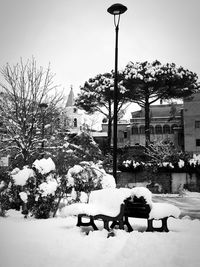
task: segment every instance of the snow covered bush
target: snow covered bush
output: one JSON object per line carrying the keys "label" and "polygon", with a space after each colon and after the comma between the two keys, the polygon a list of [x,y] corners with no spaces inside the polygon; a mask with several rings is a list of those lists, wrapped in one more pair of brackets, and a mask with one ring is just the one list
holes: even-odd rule
{"label": "snow covered bush", "polygon": [[161,160],[157,160],[157,162],[135,162],[137,161],[126,159],[128,160],[123,161],[119,168],[122,171],[131,171],[129,172],[141,171],[144,169],[154,168],[156,171],[161,170],[175,172],[186,172],[191,173],[200,172],[200,155],[196,154],[190,155],[182,153],[180,153],[176,155],[172,155],[166,159]]}
{"label": "snow covered bush", "polygon": [[116,184],[113,176],[106,173],[104,169],[102,168],[100,164],[96,164],[92,162],[88,162],[84,161],[85,162],[82,162],[78,165],[76,165],[69,169],[69,170],[66,177],[67,181],[67,186],[72,188],[72,191],[69,197],[72,203],[73,202],[87,202],[86,197],[85,192],[88,196],[91,191],[104,188],[115,188]]}
{"label": "snow covered bush", "polygon": [[140,162],[133,160],[126,160],[122,162],[123,163],[119,165],[119,170],[122,171],[128,171],[133,172],[142,171],[144,168],[145,164],[144,162]]}
{"label": "snow covered bush", "polygon": [[[14,197],[12,194],[12,188],[13,184],[10,177],[9,172],[3,169],[0,169],[0,216],[4,216],[6,212],[6,210],[10,209],[12,206],[12,204]],[[17,205],[17,201],[15,201],[16,203],[16,207],[14,208],[19,208]]]}
{"label": "snow covered bush", "polygon": [[25,165],[22,170],[15,168],[10,174],[12,179],[14,188],[13,188],[18,196],[20,203],[22,207],[22,213],[26,215],[34,216],[36,218],[48,218],[53,210],[55,203],[56,195],[56,191],[59,183],[55,172],[55,165],[51,158],[46,159],[42,158],[41,160],[37,160],[33,163],[31,167]]}
{"label": "snow covered bush", "polygon": [[47,218],[51,216],[55,216],[57,210],[60,204],[61,200],[67,200],[67,203],[78,202],[87,202],[89,194],[92,190],[106,188],[115,188],[116,186],[114,178],[112,175],[107,174],[99,163],[84,161],[71,167],[66,174],[58,175],[56,172],[56,166],[51,158],[43,158],[39,160],[35,160],[31,166],[25,166],[21,169],[17,168],[13,169],[8,176],[8,180],[5,184],[4,180],[0,181],[0,201],[2,209],[7,210],[11,208],[22,209],[22,213],[26,216],[33,216],[36,218]]}
{"label": "snow covered bush", "polygon": [[[8,170],[0,171],[0,214],[1,216],[5,216],[6,215],[6,211],[10,209],[20,210],[20,209],[23,204],[23,202],[21,198],[20,199],[20,194],[22,190],[21,188],[23,187],[20,185],[24,183],[23,178],[24,180],[24,176],[19,177],[18,176],[19,180],[16,184],[11,174]],[[19,169],[17,168],[13,170],[13,174],[15,173],[16,175],[19,171]],[[24,172],[21,173],[24,174]]]}

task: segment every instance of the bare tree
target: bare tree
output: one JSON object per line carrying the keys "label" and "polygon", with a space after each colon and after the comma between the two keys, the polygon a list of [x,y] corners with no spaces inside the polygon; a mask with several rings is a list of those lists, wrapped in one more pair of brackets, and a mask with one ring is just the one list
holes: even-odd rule
{"label": "bare tree", "polygon": [[[58,86],[53,84],[54,74],[51,74],[50,65],[45,69],[41,67],[37,68],[36,60],[33,58],[25,63],[21,59],[20,63],[13,66],[7,64],[0,70],[4,80],[5,81],[0,83],[3,91],[2,92],[0,100],[0,115],[6,131],[2,147],[5,150],[10,153],[13,152],[23,161],[23,164],[27,164],[34,153],[37,153],[42,141],[41,131],[42,115],[53,114],[58,104],[62,99],[62,93],[57,93]],[[44,102],[46,105],[45,113],[42,113],[41,107]]]}

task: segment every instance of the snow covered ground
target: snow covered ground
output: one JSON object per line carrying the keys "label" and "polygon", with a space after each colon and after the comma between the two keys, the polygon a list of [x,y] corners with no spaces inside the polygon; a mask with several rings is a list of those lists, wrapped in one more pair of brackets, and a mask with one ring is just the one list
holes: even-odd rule
{"label": "snow covered ground", "polygon": [[200,193],[194,192],[185,191],[182,195],[174,194],[153,195],[153,201],[156,202],[166,202],[174,205],[181,209],[181,218],[187,215],[188,216],[192,219],[200,219]]}
{"label": "snow covered ground", "polygon": [[[89,228],[81,229],[76,226],[76,218],[72,217],[64,218],[56,217],[58,218],[36,220],[31,218],[25,219],[19,212],[13,211],[9,211],[7,218],[0,217],[0,266],[5,267],[60,267],[64,266],[75,267],[83,266],[92,267],[127,267],[131,266],[142,267],[195,267],[199,266],[200,258],[199,248],[200,246],[200,219],[191,219],[188,215],[178,219],[169,218],[168,223],[170,233],[145,232],[146,226],[146,220],[140,219],[129,219],[135,231],[129,233],[123,230],[115,230],[115,236],[107,239],[107,231],[103,230],[101,222],[97,222],[97,226],[101,229],[98,231],[90,231],[89,235],[85,235]],[[196,194],[196,196],[192,195],[182,197],[183,209],[195,199],[197,212],[200,206],[200,194]],[[163,196],[163,200],[173,199],[173,195]]]}
{"label": "snow covered ground", "polygon": [[13,217],[4,219],[1,219],[1,228],[0,226],[1,237],[0,262],[2,267],[11,267],[25,266],[29,267],[44,266],[50,267],[65,266],[86,266],[90,267],[101,266],[142,266],[140,267],[151,266],[157,267],[164,266],[175,267],[179,266],[184,267],[195,267],[199,266],[200,257],[199,253],[200,237],[200,221],[187,219],[183,220],[169,220],[170,233],[148,233],[144,232],[146,225],[145,220],[134,219],[133,227],[138,230],[130,233],[116,229],[116,236],[107,238],[107,232],[103,230],[92,232],[87,235],[75,226],[76,220],[73,218],[63,219],[59,218],[44,220],[25,220],[21,218]]}

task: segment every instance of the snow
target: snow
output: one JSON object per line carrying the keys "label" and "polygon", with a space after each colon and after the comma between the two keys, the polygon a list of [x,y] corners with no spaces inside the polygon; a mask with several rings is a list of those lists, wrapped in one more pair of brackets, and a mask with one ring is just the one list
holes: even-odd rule
{"label": "snow", "polygon": [[27,203],[28,197],[26,192],[20,192],[19,195],[21,199],[24,203]]}
{"label": "snow", "polygon": [[39,185],[39,190],[41,191],[42,195],[42,197],[44,197],[48,195],[54,195],[56,190],[58,186],[58,184],[56,180],[55,179],[51,179],[53,180],[49,180],[48,182],[43,182],[43,183]]}
{"label": "snow", "polygon": [[183,160],[179,159],[178,165],[180,169],[181,168],[184,167],[185,163]]}
{"label": "snow", "polygon": [[77,174],[83,171],[83,167],[82,167],[79,165],[74,165],[73,167],[69,169],[68,174],[69,176],[73,174]]}
{"label": "snow", "polygon": [[4,187],[5,186],[5,182],[3,181],[1,181],[0,184],[0,189]]}
{"label": "snow", "polygon": [[189,160],[189,164],[192,165],[197,166],[195,165],[200,165],[200,154],[193,154],[193,158]]}
{"label": "snow", "polygon": [[151,219],[161,219],[165,217],[169,217],[172,216],[176,218],[180,217],[180,209],[173,204],[163,203],[152,203],[152,194],[147,188],[143,187],[136,187],[132,189],[124,188],[114,189],[110,188],[99,190],[92,191],[89,197],[89,203],[75,203],[64,207],[61,211],[62,216],[69,216],[81,214],[93,215],[102,214],[114,217],[118,215],[120,211],[120,206],[126,198],[135,196],[139,199],[142,195],[149,206],[150,204],[151,210],[149,217]]}
{"label": "snow", "polygon": [[132,197],[137,196],[135,197],[139,198],[143,196],[146,201],[146,203],[150,205],[151,207],[152,203],[152,194],[150,190],[145,187],[136,187],[131,189],[131,193]]}
{"label": "snow", "polygon": [[80,192],[80,201],[83,203],[87,203],[88,201],[88,195],[84,192]]}
{"label": "snow", "polygon": [[66,216],[77,215],[81,213],[84,214],[91,215],[102,214],[110,216],[114,216],[113,217],[118,215],[120,211],[120,206],[123,202],[123,200],[129,197],[131,193],[130,189],[123,188],[117,189],[109,188],[105,188],[107,189],[96,190],[91,192],[89,198],[89,203],[75,203],[65,207],[61,210],[62,217]]}
{"label": "snow", "polygon": [[195,198],[199,198],[200,200],[200,193],[198,192],[192,192],[185,190],[185,194],[183,194],[187,197],[193,198],[191,197]]}
{"label": "snow", "polygon": [[199,246],[200,242],[200,221],[186,218],[182,219],[169,218],[168,223],[170,232],[166,233],[152,232],[144,232],[147,225],[146,220],[142,219],[134,219],[130,218],[130,222],[134,229],[131,233],[121,230],[116,229],[114,237],[107,238],[107,232],[100,221],[96,222],[99,231],[90,231],[89,235],[86,234],[88,227],[82,229],[75,226],[77,222],[75,217],[62,218],[42,219],[38,220],[34,219],[24,219],[20,213],[10,211],[7,218],[0,217],[0,234],[1,238],[0,247],[0,262],[2,267],[34,267],[38,266],[49,267],[62,267],[66,266],[75,267],[83,266],[94,267],[127,267],[131,266],[144,267],[158,267],[162,266],[169,267],[198,267],[200,260]]}
{"label": "snow", "polygon": [[12,171],[11,175],[14,180],[16,185],[19,185],[24,186],[26,182],[29,178],[34,177],[35,174],[34,171],[26,166],[21,170],[17,168]]}
{"label": "snow", "polygon": [[149,215],[149,219],[159,219],[172,216],[175,218],[178,218],[180,215],[180,209],[175,206],[171,204],[165,203],[153,203],[152,206],[152,208]]}
{"label": "snow", "polygon": [[43,158],[39,160],[35,160],[33,164],[34,167],[42,174],[46,174],[50,172],[55,170],[55,164],[51,158],[46,159],[44,158]]}
{"label": "snow", "polygon": [[101,180],[101,184],[103,189],[108,188],[114,188],[116,187],[116,183],[114,177],[111,175],[105,172]]}

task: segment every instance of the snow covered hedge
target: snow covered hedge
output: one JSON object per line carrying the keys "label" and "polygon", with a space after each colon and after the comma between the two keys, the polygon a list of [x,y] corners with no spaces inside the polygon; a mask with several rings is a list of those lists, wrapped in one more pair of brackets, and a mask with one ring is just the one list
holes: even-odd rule
{"label": "snow covered hedge", "polygon": [[41,160],[37,160],[30,166],[24,166],[23,169],[15,168],[7,177],[5,182],[2,178],[0,181],[0,204],[2,216],[8,208],[22,209],[22,213],[26,216],[33,216],[36,218],[46,218],[55,215],[61,201],[64,199],[69,203],[76,202],[87,202],[88,196],[92,190],[104,188],[112,188],[116,187],[115,181],[113,177],[105,172],[101,165],[90,162],[83,162],[69,169],[67,174],[59,175],[56,171],[56,166],[51,158],[42,158]]}
{"label": "snow covered hedge", "polygon": [[141,171],[148,168],[166,171],[177,172],[193,172],[200,171],[200,154],[193,154],[193,156],[191,157],[182,157],[173,159],[168,161],[166,160],[150,163],[152,162],[138,162],[134,160],[128,160],[128,159],[122,162],[121,166],[118,168],[122,171],[128,171],[132,172]]}

